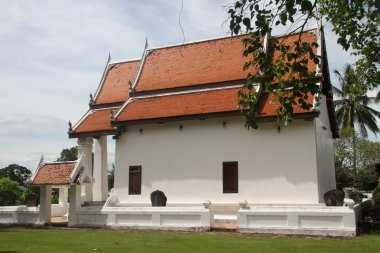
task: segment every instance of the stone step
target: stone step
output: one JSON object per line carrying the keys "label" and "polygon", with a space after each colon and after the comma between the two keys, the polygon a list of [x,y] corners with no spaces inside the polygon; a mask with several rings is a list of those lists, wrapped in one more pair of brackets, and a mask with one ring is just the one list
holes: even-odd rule
{"label": "stone step", "polygon": [[105,201],[92,201],[90,202],[84,202],[84,205],[82,206],[103,206],[105,203]]}

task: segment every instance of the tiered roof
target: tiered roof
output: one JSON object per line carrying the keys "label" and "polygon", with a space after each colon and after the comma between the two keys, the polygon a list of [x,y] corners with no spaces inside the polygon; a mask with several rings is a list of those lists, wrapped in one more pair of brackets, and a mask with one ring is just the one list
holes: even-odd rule
{"label": "tiered roof", "polygon": [[140,60],[130,60],[132,61],[116,62],[117,63],[108,62],[98,89],[95,94],[93,101],[90,101],[90,108],[87,112],[74,127],[72,132],[68,134],[70,137],[85,136],[97,136],[115,134],[116,130],[111,126],[110,115],[112,114],[116,114],[120,107],[129,97],[129,90],[130,86],[134,81],[139,66]]}
{"label": "tiered roof", "polygon": [[[116,63],[108,63],[98,90],[88,112],[74,127],[69,137],[88,136],[94,136],[108,134],[115,134],[118,126],[124,125],[183,120],[212,117],[222,117],[234,115],[238,115],[240,112],[237,106],[238,92],[245,82],[247,72],[242,70],[247,58],[242,57],[244,49],[242,42],[243,36],[235,36],[215,39],[204,41],[145,50],[141,60]],[[260,117],[274,120],[275,112],[279,105],[270,101],[274,99],[263,92],[258,103]],[[301,40],[311,42],[318,42],[317,30],[303,32]],[[268,46],[275,40],[282,40],[286,43],[290,43],[299,38],[299,33],[284,37],[273,37],[268,40]],[[315,117],[317,113],[306,111],[296,106],[294,110],[295,116],[304,115]],[[315,71],[319,68],[313,61],[309,61],[309,70]],[[314,98],[311,94],[308,98],[308,103],[313,103]]]}

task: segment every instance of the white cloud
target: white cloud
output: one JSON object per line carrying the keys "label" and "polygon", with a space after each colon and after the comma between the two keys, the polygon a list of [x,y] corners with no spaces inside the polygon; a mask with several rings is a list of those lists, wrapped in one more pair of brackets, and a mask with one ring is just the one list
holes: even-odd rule
{"label": "white cloud", "polygon": [[[183,38],[179,25],[179,16],[182,0],[132,1],[114,0],[110,1],[92,0],[55,0],[49,1],[1,0],[0,5],[0,134],[0,167],[12,163],[22,164],[33,170],[42,153],[46,159],[55,160],[63,148],[75,145],[75,140],[69,140],[67,136],[67,123],[70,119],[74,124],[88,109],[88,94],[96,91],[110,50],[114,60],[137,58],[141,56],[146,36],[152,46],[160,46],[182,42]],[[181,22],[186,38],[186,42],[220,36],[228,35],[227,7],[233,0],[184,0]],[[326,32],[330,69],[341,69],[345,62],[353,62],[352,58],[336,46],[336,39]],[[114,156],[114,143],[110,141],[110,158]]]}

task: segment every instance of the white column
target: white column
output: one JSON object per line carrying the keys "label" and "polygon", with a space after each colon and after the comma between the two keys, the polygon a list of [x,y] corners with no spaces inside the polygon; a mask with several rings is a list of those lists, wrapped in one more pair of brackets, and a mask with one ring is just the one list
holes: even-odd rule
{"label": "white column", "polygon": [[[84,154],[84,162],[85,170],[87,170],[86,173],[87,174],[92,176],[92,158],[93,138],[91,137],[85,137],[81,138],[78,138],[77,144],[79,145],[77,146],[78,152],[78,157],[79,157]],[[93,197],[92,190],[92,185],[90,184],[85,184],[83,188],[84,189],[81,195],[82,195],[82,201],[85,202],[91,202]]]}
{"label": "white column", "polygon": [[79,185],[70,185],[70,196],[69,215],[69,219],[68,217],[69,222],[68,226],[72,226],[77,224],[76,217],[76,210],[78,210],[81,206],[81,186]]}
{"label": "white column", "polygon": [[52,186],[50,185],[43,185],[41,186],[40,187],[40,202],[39,215],[40,221],[42,224],[46,224],[51,222],[51,204]]}
{"label": "white column", "polygon": [[66,186],[60,186],[59,191],[59,204],[65,206],[67,206],[68,200],[68,187]]}
{"label": "white column", "polygon": [[108,189],[107,166],[107,136],[102,136],[94,140],[94,163],[93,176],[95,180],[92,188],[93,194],[93,201],[106,201],[108,194]]}

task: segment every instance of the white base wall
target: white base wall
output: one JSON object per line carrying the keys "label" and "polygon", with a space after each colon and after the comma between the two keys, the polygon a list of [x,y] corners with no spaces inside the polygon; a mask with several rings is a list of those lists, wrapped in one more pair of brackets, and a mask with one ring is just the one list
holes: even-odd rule
{"label": "white base wall", "polygon": [[309,235],[338,236],[356,236],[356,228],[355,211],[346,207],[307,206],[250,206],[238,211],[237,228],[237,232],[250,233],[290,234]]}
{"label": "white base wall", "polygon": [[[127,203],[150,204],[150,193],[158,189],[164,192],[167,197],[168,204],[189,203],[202,203],[206,200],[210,200],[214,204],[235,204],[246,199],[249,203],[262,204],[274,203],[279,204],[317,204],[320,200],[318,188],[318,175],[316,149],[315,128],[314,121],[297,120],[287,127],[282,127],[279,132],[277,123],[264,123],[260,125],[258,130],[247,130],[239,116],[221,119],[212,119],[128,127],[116,141],[115,166],[115,194],[119,203]],[[238,193],[223,193],[223,162],[238,161]],[[142,186],[140,195],[129,195],[128,189],[129,175],[129,166],[142,165]],[[332,163],[330,169],[334,169]]]}
{"label": "white base wall", "polygon": [[8,206],[6,207],[0,207],[0,224],[20,224],[24,225],[37,224],[42,224],[39,217],[39,208],[35,207],[17,206]]}
{"label": "white base wall", "polygon": [[106,207],[102,208],[81,208],[75,212],[75,221],[70,220],[69,225],[71,227],[104,227],[117,228],[140,229],[165,230],[190,231],[206,231],[210,230],[210,214],[209,210],[202,207]]}

